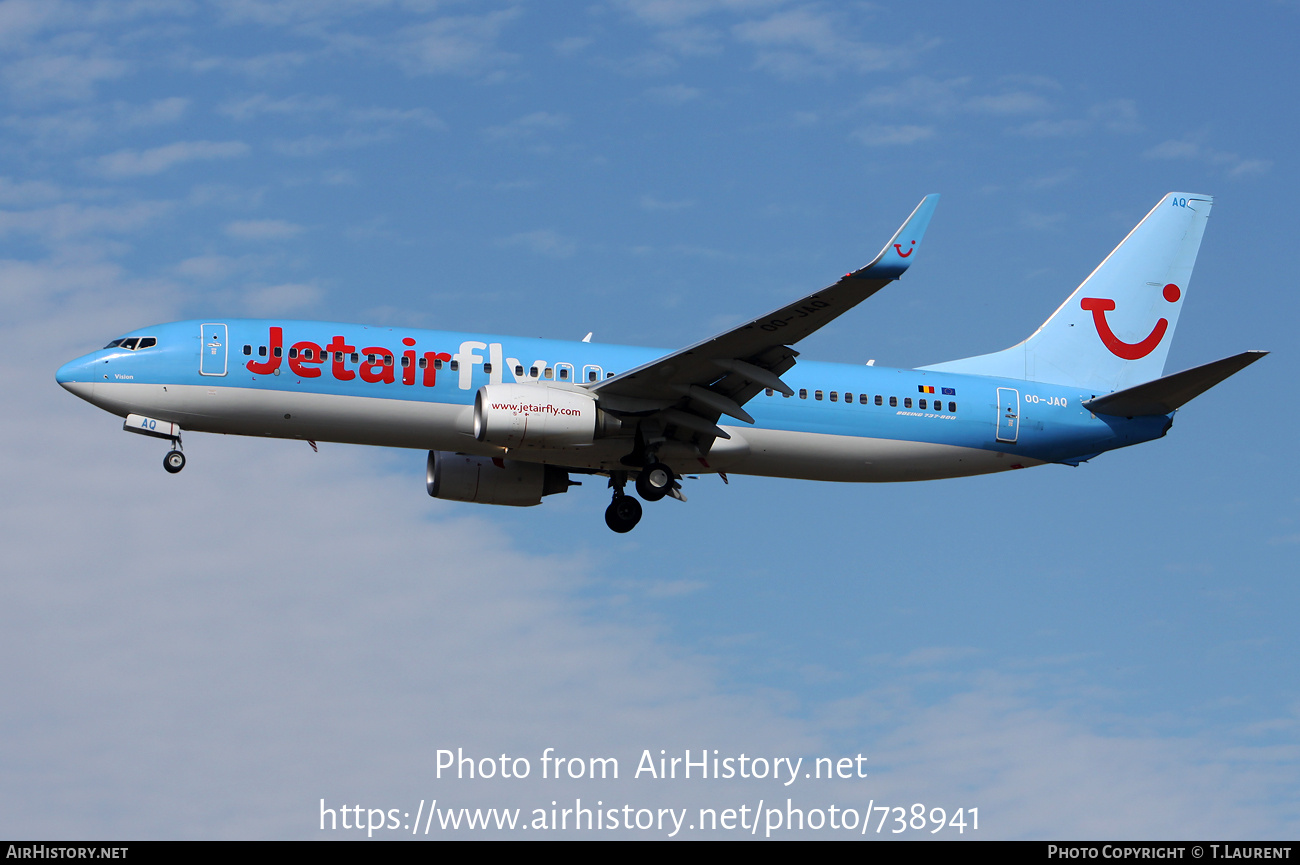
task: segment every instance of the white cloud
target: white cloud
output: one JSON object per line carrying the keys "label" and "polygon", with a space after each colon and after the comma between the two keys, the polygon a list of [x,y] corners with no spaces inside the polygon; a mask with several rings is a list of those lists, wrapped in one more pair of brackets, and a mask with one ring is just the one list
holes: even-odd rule
{"label": "white cloud", "polygon": [[134,232],[172,209],[172,205],[166,202],[144,201],[118,205],[88,205],[72,203],[63,203],[43,208],[14,211],[0,211],[0,236],[11,234],[25,234],[34,236],[48,243],[56,243],[70,239],[96,235],[110,235]]}
{"label": "white cloud", "polygon": [[488,127],[485,131],[488,137],[495,140],[520,140],[532,138],[542,133],[556,131],[566,128],[570,120],[566,115],[542,111],[537,111],[519,118],[506,124]]}
{"label": "white cloud", "polygon": [[7,177],[0,177],[0,205],[15,206],[20,206],[53,201],[63,197],[63,192],[55,185],[45,181],[27,180],[15,181]]}
{"label": "white cloud", "polygon": [[896,85],[884,85],[873,88],[863,100],[863,106],[870,108],[883,108],[918,111],[940,114],[956,110],[965,98],[964,93],[974,83],[970,77],[961,77],[943,80],[938,80],[923,76],[916,76]]}
{"label": "white cloud", "polygon": [[310,96],[301,94],[277,98],[264,93],[260,93],[248,97],[224,102],[216,109],[219,113],[238,121],[247,121],[264,115],[305,115],[336,111],[338,107],[338,100],[330,96]]}
{"label": "white cloud", "polygon": [[236,158],[248,154],[250,149],[245,143],[238,141],[186,141],[140,151],[127,149],[100,157],[93,162],[100,174],[113,178],[123,178],[157,174],[185,162]]}
{"label": "white cloud", "polygon": [[[422,489],[422,455],[337,445],[188,434],[186,472],[168,477],[157,464],[166,444],[120,432],[121,423],[34,375],[131,328],[173,317],[180,291],[130,281],[116,265],[0,261],[0,375],[11,383],[0,428],[0,468],[8,493],[0,503],[0,653],[0,687],[12,697],[0,734],[23,759],[6,763],[0,831],[55,837],[318,837],[319,801],[411,809],[434,796],[451,806],[547,808],[553,799],[695,809],[764,799],[806,809],[892,803],[980,809],[980,838],[1289,837],[1299,829],[1291,806],[1296,754],[1250,739],[1269,730],[1294,731],[1294,719],[1265,720],[1243,734],[1184,738],[1117,731],[1116,717],[1051,670],[1055,691],[1030,678],[971,669],[969,649],[927,646],[862,665],[871,675],[804,664],[804,677],[835,683],[836,700],[796,702],[789,694],[730,682],[714,660],[677,643],[653,618],[620,600],[629,577],[609,565],[626,551],[566,544],[539,555],[511,536],[511,513],[429,500]],[[840,782],[654,782],[629,778],[641,753],[717,747],[727,755],[866,757],[867,779]],[[494,758],[504,752],[532,760],[533,776],[510,784],[435,778],[437,748]],[[547,746],[566,756],[616,756],[624,769],[618,782],[541,780],[538,760]],[[644,596],[672,598],[707,590],[707,579],[646,580]],[[527,514],[568,532],[570,520],[543,507]],[[281,300],[293,303],[311,294],[300,287]]]}
{"label": "white cloud", "polygon": [[184,97],[169,97],[156,100],[145,105],[134,105],[120,104],[116,106],[120,124],[127,127],[156,126],[177,122],[185,116],[191,100]]}
{"label": "white cloud", "polygon": [[299,51],[267,52],[266,53],[244,57],[205,56],[191,60],[191,68],[198,72],[233,72],[252,79],[280,78],[308,63],[313,57],[307,53]]}
{"label": "white cloud", "polygon": [[749,20],[735,25],[732,31],[739,41],[755,46],[758,50],[757,65],[786,77],[798,77],[812,74],[821,75],[839,69],[861,72],[877,71],[902,65],[933,44],[913,42],[907,45],[876,44],[857,41],[848,35],[848,28],[840,16],[811,7],[806,6],[776,12],[763,20]]}
{"label": "white cloud", "polygon": [[694,206],[695,202],[689,199],[675,200],[664,200],[652,195],[643,195],[639,203],[642,209],[653,212],[660,212],[664,211],[671,212],[683,210]]}
{"label": "white cloud", "polygon": [[108,56],[46,53],[25,57],[11,62],[3,68],[3,79],[14,96],[24,101],[39,101],[48,99],[83,100],[92,97],[99,82],[120,78],[128,72],[128,66],[124,61]]}
{"label": "white cloud", "polygon": [[1087,120],[1074,119],[1050,120],[1042,119],[1024,124],[1013,131],[1021,135],[1031,138],[1053,138],[1070,137],[1083,134],[1091,129],[1091,125]]}
{"label": "white cloud", "polygon": [[1185,160],[1226,167],[1229,177],[1253,176],[1267,173],[1273,165],[1271,160],[1244,158],[1235,153],[1223,151],[1208,147],[1191,138],[1185,138],[1180,140],[1167,140],[1147,150],[1143,155],[1148,158]]}
{"label": "white cloud", "polygon": [[552,47],[559,55],[567,57],[572,56],[580,52],[587,47],[594,41],[590,38],[573,36],[561,39],[552,43]]}
{"label": "white cloud", "polygon": [[1109,131],[1122,134],[1140,131],[1142,127],[1139,118],[1136,102],[1131,99],[1115,99],[1093,105],[1088,112],[1090,119],[1100,124]]}
{"label": "white cloud", "polygon": [[906,145],[933,138],[936,130],[929,126],[907,125],[892,125],[874,124],[854,131],[853,137],[865,144],[872,146]]}
{"label": "white cloud", "polygon": [[271,148],[277,153],[292,157],[312,157],[335,151],[359,148],[392,139],[392,133],[382,129],[363,131],[356,129],[349,129],[341,134],[335,135],[309,135],[294,139],[278,139],[272,142]]}
{"label": "white cloud", "polygon": [[571,257],[577,251],[577,243],[547,228],[514,234],[497,242],[502,246],[520,247],[537,254],[559,259]]}
{"label": "white cloud", "polygon": [[317,305],[323,294],[317,286],[303,283],[286,283],[262,288],[253,288],[246,291],[243,297],[244,304],[249,313],[257,317],[264,317],[282,314]]}
{"label": "white cloud", "polygon": [[1067,219],[1067,215],[1063,213],[1057,213],[1047,214],[1035,212],[1024,212],[1020,217],[1019,222],[1022,227],[1032,230],[1041,231],[1053,229],[1062,223]]}
{"label": "white cloud", "polygon": [[975,96],[966,101],[965,108],[976,113],[999,115],[1011,115],[1040,113],[1050,110],[1051,104],[1041,95],[1024,91],[1014,91],[997,94]]}
{"label": "white cloud", "polygon": [[398,34],[398,56],[408,71],[415,73],[441,73],[474,74],[513,61],[513,56],[499,50],[496,45],[501,30],[520,13],[516,9],[506,9],[479,16],[449,16],[406,28]]}
{"label": "white cloud", "polygon": [[227,224],[223,230],[228,236],[238,240],[269,241],[283,240],[298,236],[304,230],[302,226],[282,220],[270,219],[263,220],[247,220],[235,221]]}
{"label": "white cloud", "polygon": [[67,149],[95,136],[101,130],[101,122],[85,109],[67,111],[33,116],[11,115],[3,120],[5,127],[31,137],[38,147],[54,151]]}
{"label": "white cloud", "polygon": [[645,95],[652,101],[670,105],[681,105],[701,98],[704,93],[701,89],[680,84],[649,88],[645,90]]}

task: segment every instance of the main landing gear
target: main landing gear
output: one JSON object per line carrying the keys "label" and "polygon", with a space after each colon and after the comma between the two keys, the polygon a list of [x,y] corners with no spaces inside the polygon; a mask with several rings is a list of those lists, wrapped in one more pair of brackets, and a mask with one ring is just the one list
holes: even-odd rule
{"label": "main landing gear", "polygon": [[673,472],[665,464],[658,462],[653,462],[642,469],[636,479],[635,485],[637,493],[645,500],[649,502],[659,501],[667,495],[672,489],[674,478]]}
{"label": "main landing gear", "polygon": [[641,504],[636,498],[626,495],[620,490],[616,490],[612,501],[605,513],[605,520],[610,529],[618,533],[625,533],[631,531],[639,522],[643,513]]}
{"label": "main landing gear", "polygon": [[[610,529],[619,533],[629,532],[637,525],[643,514],[643,508],[638,500],[624,492],[627,476],[626,472],[611,473],[610,485],[614,490],[613,499],[605,514],[605,520]],[[653,461],[640,470],[634,484],[636,491],[641,498],[648,502],[658,501],[669,495],[685,500],[677,490],[676,477],[672,470],[665,464]]]}

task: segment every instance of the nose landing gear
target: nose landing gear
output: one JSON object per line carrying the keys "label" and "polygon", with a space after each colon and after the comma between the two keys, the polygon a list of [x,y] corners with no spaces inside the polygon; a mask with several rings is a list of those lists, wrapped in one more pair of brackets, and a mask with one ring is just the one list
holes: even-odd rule
{"label": "nose landing gear", "polygon": [[163,462],[164,469],[169,473],[174,474],[179,472],[184,468],[186,461],[184,454],[178,450],[172,450],[165,455]]}

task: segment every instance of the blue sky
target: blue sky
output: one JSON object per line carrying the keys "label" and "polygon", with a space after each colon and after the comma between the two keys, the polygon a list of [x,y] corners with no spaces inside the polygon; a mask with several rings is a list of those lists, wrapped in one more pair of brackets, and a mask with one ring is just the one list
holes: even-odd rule
{"label": "blue sky", "polygon": [[[982,837],[1294,838],[1300,708],[1294,616],[1300,515],[1293,468],[1296,292],[1294,3],[1093,5],[833,4],[777,0],[627,0],[579,5],[364,0],[4,2],[0,7],[0,322],[5,340],[0,608],[0,834],[52,838],[318,838],[319,799],[409,810],[431,796],[450,806],[532,808],[579,796],[647,807],[732,807],[764,797],[814,807],[881,804],[979,807]],[[1167,368],[1176,370],[1255,347],[1275,353],[1183,409],[1167,439],[1069,467],[915,485],[846,486],[739,477],[688,482],[689,502],[652,505],[635,533],[616,537],[602,523],[606,494],[595,482],[525,511],[434,502],[423,493],[423,453],[191,435],[185,473],[165,476],[157,447],[56,387],[54,368],[130,329],[179,318],[285,316],[678,347],[827,284],[870,259],[924,193],[944,194],[922,254],[905,278],[798,347],[808,359],[913,366],[1004,348],[1030,333],[1168,190],[1214,194],[1216,202]],[[804,757],[867,754],[868,779],[789,788],[769,782],[465,782],[434,778],[438,748],[482,753],[616,755],[629,771],[645,748]]]}

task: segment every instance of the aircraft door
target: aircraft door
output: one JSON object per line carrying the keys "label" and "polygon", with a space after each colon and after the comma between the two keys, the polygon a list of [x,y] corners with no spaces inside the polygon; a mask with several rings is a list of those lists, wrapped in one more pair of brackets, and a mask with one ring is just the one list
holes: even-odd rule
{"label": "aircraft door", "polygon": [[1019,397],[1018,390],[1010,388],[997,388],[998,402],[998,414],[996,440],[1000,442],[1015,443],[1018,438],[1019,412]]}
{"label": "aircraft door", "polygon": [[223,376],[227,374],[227,358],[228,354],[227,335],[227,324],[206,323],[201,325],[200,344],[201,355],[200,368],[200,374],[207,376]]}

